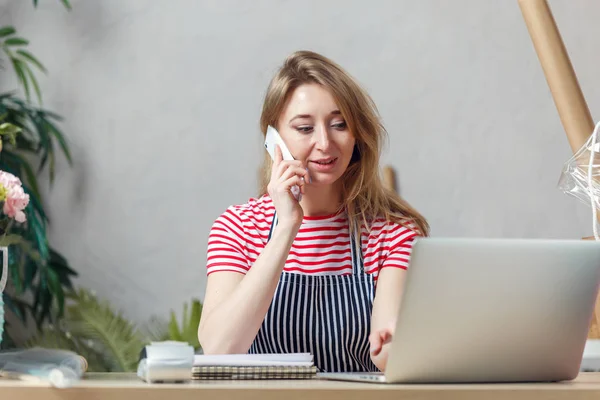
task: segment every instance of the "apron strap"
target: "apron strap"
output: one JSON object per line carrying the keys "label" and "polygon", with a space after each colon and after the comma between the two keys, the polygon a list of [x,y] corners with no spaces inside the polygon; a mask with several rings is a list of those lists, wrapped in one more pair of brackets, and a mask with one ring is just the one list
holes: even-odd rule
{"label": "apron strap", "polygon": [[352,257],[352,264],[353,274],[357,275],[364,273],[364,264],[362,250],[362,243],[359,235],[358,244],[357,241],[357,232],[355,231],[350,234],[350,244],[352,252],[351,251]]}
{"label": "apron strap", "polygon": [[274,215],[271,224],[268,236],[267,242],[269,242],[272,236],[274,229],[277,224],[277,215],[275,210]]}

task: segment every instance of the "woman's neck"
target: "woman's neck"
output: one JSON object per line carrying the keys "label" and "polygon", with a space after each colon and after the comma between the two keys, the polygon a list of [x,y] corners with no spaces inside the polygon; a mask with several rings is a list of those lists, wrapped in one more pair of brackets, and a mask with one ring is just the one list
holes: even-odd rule
{"label": "woman's neck", "polygon": [[308,185],[305,188],[305,192],[300,203],[305,216],[320,216],[329,215],[337,212],[342,201],[341,196],[341,187],[338,183],[333,185],[321,186],[316,187]]}

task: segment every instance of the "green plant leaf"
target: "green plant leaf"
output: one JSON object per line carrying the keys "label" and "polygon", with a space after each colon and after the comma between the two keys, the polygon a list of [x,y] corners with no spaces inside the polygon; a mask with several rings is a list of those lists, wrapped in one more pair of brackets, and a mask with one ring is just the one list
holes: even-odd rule
{"label": "green plant leaf", "polygon": [[[69,10],[73,9],[72,8],[69,0],[61,0],[61,1],[65,8],[67,8]],[[33,3],[34,7],[37,7],[38,3],[38,0],[33,0]]]}
{"label": "green plant leaf", "polygon": [[57,140],[67,160],[70,160],[70,166],[72,161],[71,155],[66,142],[64,136],[51,120],[60,121],[62,117],[49,111],[33,107],[17,98],[11,93],[0,95],[0,113],[8,113],[7,121],[22,128],[23,132],[17,136],[17,146],[20,150],[31,151],[41,158],[38,170],[38,174],[44,168],[47,161],[53,151],[51,144],[53,137]]}
{"label": "green plant leaf", "polygon": [[[17,148],[20,150],[31,152],[41,157],[38,173],[45,167],[45,164],[50,156],[54,157],[54,151],[51,144],[52,139],[58,140],[62,149],[67,151],[68,160],[71,156],[66,142],[54,124],[51,121],[49,126],[45,124],[50,120],[46,117],[49,113],[34,108],[11,96],[2,96],[0,99],[0,112],[7,109],[9,117],[8,121],[22,128],[23,132],[17,136]],[[53,119],[57,116],[53,114]],[[0,158],[3,156],[0,152]],[[53,178],[53,174],[49,177]]]}
{"label": "green plant leaf", "polygon": [[29,99],[30,94],[29,85],[27,78],[23,69],[23,64],[20,60],[12,58],[11,61],[16,74],[17,74],[18,81],[23,85],[25,94],[27,99]]}
{"label": "green plant leaf", "polygon": [[[19,154],[13,152],[9,149],[5,149],[0,155],[5,163],[10,164],[11,167],[7,170],[18,176],[23,176],[23,170],[25,173],[25,179],[21,179],[24,185],[30,186],[30,191],[37,197],[35,200],[40,196],[36,177],[32,167],[26,159]],[[38,204],[32,203],[32,205],[42,207]],[[28,193],[27,187],[23,188]]]}
{"label": "green plant leaf", "polygon": [[3,93],[0,93],[0,105],[4,106],[5,105],[1,102],[7,99],[9,99],[14,96],[14,93],[12,92],[7,92]]}
{"label": "green plant leaf", "polygon": [[132,372],[136,370],[140,351],[146,343],[141,337],[134,324],[124,319],[106,302],[100,301],[87,290],[81,289],[76,292],[69,292],[65,294],[66,304],[64,317],[56,326],[45,325],[33,339],[27,342],[27,347],[39,346],[49,348],[58,348],[69,349],[83,356],[88,362],[88,372],[110,372],[125,371]]}
{"label": "green plant leaf", "polygon": [[16,33],[16,31],[14,27],[12,26],[2,26],[4,27],[0,27],[0,38],[3,37],[9,36]]}
{"label": "green plant leaf", "polygon": [[24,255],[25,255],[34,261],[39,263],[41,260],[40,256],[37,250],[32,246],[31,242],[27,240],[24,240],[18,244],[19,248],[22,250]]}
{"label": "green plant leaf", "polygon": [[33,86],[34,89],[39,102],[42,103],[42,98],[41,91],[38,84],[37,80],[33,73],[27,64],[23,62],[22,65],[23,65],[23,69],[26,75]]}
{"label": "green plant leaf", "polygon": [[28,224],[30,228],[32,235],[31,239],[36,243],[36,247],[40,255],[42,263],[44,263],[48,260],[49,254],[48,244],[45,232],[45,228],[42,221],[33,213],[29,213]]}
{"label": "green plant leaf", "polygon": [[[32,140],[27,137],[29,132],[24,132],[17,136],[15,148],[21,153],[30,153],[30,155],[34,156],[38,154],[37,146]],[[28,161],[27,164],[31,165]]]}
{"label": "green plant leaf", "polygon": [[25,346],[27,348],[39,347],[53,349],[61,349],[73,351],[77,346],[69,336],[65,332],[54,327],[46,327],[44,334],[33,337],[26,341]]}
{"label": "green plant leaf", "polygon": [[54,136],[58,142],[66,158],[70,165],[72,165],[72,160],[70,152],[64,136],[61,131],[58,130],[55,125],[47,120],[45,122],[48,129]]}
{"label": "green plant leaf", "polygon": [[51,313],[53,299],[53,295],[49,288],[47,277],[47,273],[42,269],[40,269],[40,284],[37,289],[40,291],[40,295],[37,313],[37,315],[34,314],[36,319],[39,326],[41,326],[44,320],[50,320],[50,322],[54,322]]}
{"label": "green plant leaf", "polygon": [[69,268],[67,260],[61,255],[58,252],[51,248],[50,251],[50,258],[53,263],[53,264],[62,266],[71,273],[73,274],[77,274],[77,273]]}
{"label": "green plant leaf", "polygon": [[25,290],[27,290],[32,285],[33,281],[35,278],[38,270],[38,266],[36,262],[34,260],[30,259],[29,260],[25,262],[24,276],[24,280],[23,285]]}
{"label": "green plant leaf", "polygon": [[[20,155],[9,150],[6,150],[2,153],[1,153],[4,158],[9,160],[16,166],[19,171],[17,175],[22,176],[21,170],[25,172],[25,179],[22,181],[29,186],[31,191],[36,197],[32,204],[37,209],[43,211],[39,202],[40,194],[38,186],[37,179],[32,167],[26,159]],[[31,196],[29,201],[32,201]]]}
{"label": "green plant leaf", "polygon": [[171,310],[170,317],[170,321],[168,326],[169,336],[171,340],[178,341],[182,341],[182,337],[179,329],[178,324],[175,313]]}
{"label": "green plant leaf", "polygon": [[54,149],[53,142],[50,140],[48,144],[48,149],[49,149],[48,153],[50,157],[49,166],[49,176],[50,182],[53,182],[55,178],[55,162]]}
{"label": "green plant leaf", "polygon": [[74,289],[71,279],[71,277],[76,277],[78,274],[67,265],[56,261],[56,258],[52,255],[57,254],[55,250],[50,249],[50,258],[47,264],[47,268],[53,271],[57,276],[59,283],[63,286],[69,291]]}
{"label": "green plant leaf", "polygon": [[7,46],[24,46],[29,44],[29,41],[23,38],[19,37],[14,37],[7,39],[4,41],[4,45]]}
{"label": "green plant leaf", "polygon": [[[17,268],[12,268],[9,270],[10,274],[10,279],[17,293],[20,294],[23,292],[23,288],[22,281],[19,269]],[[9,254],[9,257],[14,257],[14,254],[12,255]],[[14,262],[10,262],[10,264],[14,265],[15,263]],[[8,252],[11,253],[15,253],[13,252]]]}
{"label": "green plant leaf", "polygon": [[47,71],[43,64],[34,56],[29,51],[21,49],[16,50],[16,54],[20,55],[23,60],[23,61],[27,61],[31,63],[37,67],[40,70],[45,73],[47,73]]}
{"label": "green plant leaf", "polygon": [[34,299],[32,307],[32,316],[34,319],[39,329],[47,317],[43,314],[47,307],[51,307],[52,295],[49,291],[47,280],[47,275],[42,268],[40,268],[38,263],[38,280],[37,284],[32,284],[31,290],[34,294]]}
{"label": "green plant leaf", "polygon": [[3,299],[5,305],[22,323],[26,323],[26,314],[28,306],[26,303],[18,299],[8,295],[7,293],[2,293]]}
{"label": "green plant leaf", "polygon": [[64,292],[60,283],[59,278],[55,271],[49,268],[47,270],[48,277],[49,287],[53,293],[56,298],[58,306],[58,313],[57,318],[61,318],[64,312]]}
{"label": "green plant leaf", "polygon": [[[36,116],[32,121],[33,125],[35,126],[40,146],[40,152],[41,158],[40,163],[38,169],[38,173],[41,172],[46,165],[48,158],[53,159],[53,148],[51,139],[50,134],[47,130],[45,125],[41,119]],[[53,175],[51,170],[50,173],[50,182],[53,182]]]}
{"label": "green plant leaf", "polygon": [[72,334],[79,337],[85,337],[98,343],[110,362],[112,371],[120,371],[131,372],[136,370],[139,354],[145,344],[137,330],[134,324],[124,318],[106,302],[101,302],[89,293],[79,290],[75,306],[68,306],[69,322],[69,327]]}
{"label": "green plant leaf", "polygon": [[[14,136],[23,130],[19,127],[15,125],[8,123],[3,123],[1,124],[0,125],[0,132],[4,135]],[[16,144],[16,137],[13,144]]]}
{"label": "green plant leaf", "polygon": [[170,315],[170,319],[168,327],[169,340],[173,340],[186,342],[191,345],[196,349],[201,348],[198,338],[197,332],[202,310],[202,305],[200,301],[194,298],[191,303],[191,308],[186,302],[183,306],[182,324],[180,328],[178,324],[174,311],[171,311]]}
{"label": "green plant leaf", "polygon": [[200,347],[198,336],[198,326],[200,321],[202,309],[202,305],[199,300],[193,298],[192,302],[192,306],[188,322],[188,326],[186,328],[185,341],[191,345],[196,349]]}
{"label": "green plant leaf", "polygon": [[51,118],[57,121],[62,121],[65,119],[60,115],[55,113],[47,110],[38,109],[37,111],[39,115],[48,121]]}
{"label": "green plant leaf", "polygon": [[[29,185],[23,185],[24,191],[30,195],[30,206],[32,207],[27,207],[25,211],[29,211],[28,219],[39,218],[41,225],[45,231],[47,227],[48,218],[44,211],[39,197],[34,193],[30,190]],[[27,230],[30,232],[33,230],[29,229]],[[30,228],[30,226],[27,227]]]}
{"label": "green plant leaf", "polygon": [[52,279],[50,279],[52,291],[55,297],[58,304],[58,313],[56,316],[57,318],[61,318],[65,311],[65,293],[60,282],[60,280],[57,273],[48,267],[48,276]]}
{"label": "green plant leaf", "polygon": [[188,305],[186,301],[183,306],[182,322],[180,331],[182,336],[182,339],[185,340],[185,335],[187,330],[188,322]]}
{"label": "green plant leaf", "polygon": [[[38,330],[42,329],[42,324],[43,322],[39,317],[38,309],[40,308],[40,304],[42,304],[42,297],[43,293],[39,285],[38,286],[33,288],[32,291],[34,296],[33,303],[31,308],[35,323]],[[41,282],[41,277],[40,280]]]}
{"label": "green plant leaf", "polygon": [[50,258],[49,263],[53,264],[53,268],[59,275],[63,274],[67,276],[71,275],[74,276],[78,276],[77,272],[70,268],[66,259],[57,252],[54,249],[50,248]]}
{"label": "green plant leaf", "polygon": [[25,241],[24,238],[19,235],[15,234],[9,234],[3,237],[0,237],[0,246],[7,246],[19,244]]}

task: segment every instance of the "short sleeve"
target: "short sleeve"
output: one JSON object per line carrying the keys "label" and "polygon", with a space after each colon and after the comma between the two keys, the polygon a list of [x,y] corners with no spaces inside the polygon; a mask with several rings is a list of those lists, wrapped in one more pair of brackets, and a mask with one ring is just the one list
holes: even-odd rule
{"label": "short sleeve", "polygon": [[387,268],[391,267],[395,268],[408,269],[411,254],[414,243],[418,235],[412,228],[401,225],[394,224],[394,228],[390,230],[386,239],[386,246],[389,250],[380,268]]}
{"label": "short sleeve", "polygon": [[211,228],[208,239],[207,258],[207,275],[215,272],[226,271],[231,271],[245,274],[249,268],[248,260],[246,254],[246,242],[243,222],[235,208],[232,206],[216,219]]}

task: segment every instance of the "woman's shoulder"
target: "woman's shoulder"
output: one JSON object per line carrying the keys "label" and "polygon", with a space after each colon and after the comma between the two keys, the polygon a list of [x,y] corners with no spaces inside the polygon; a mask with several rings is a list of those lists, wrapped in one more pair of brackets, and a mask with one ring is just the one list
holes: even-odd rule
{"label": "woman's shoulder", "polygon": [[273,217],[275,208],[271,198],[267,195],[249,198],[247,202],[243,203],[235,204],[228,206],[217,219],[232,218],[241,221],[248,221],[256,223],[257,220],[261,221]]}
{"label": "woman's shoulder", "polygon": [[420,236],[418,225],[413,221],[408,219],[404,220],[387,220],[382,217],[371,220],[368,232],[369,240],[382,241],[402,242],[413,239]]}

